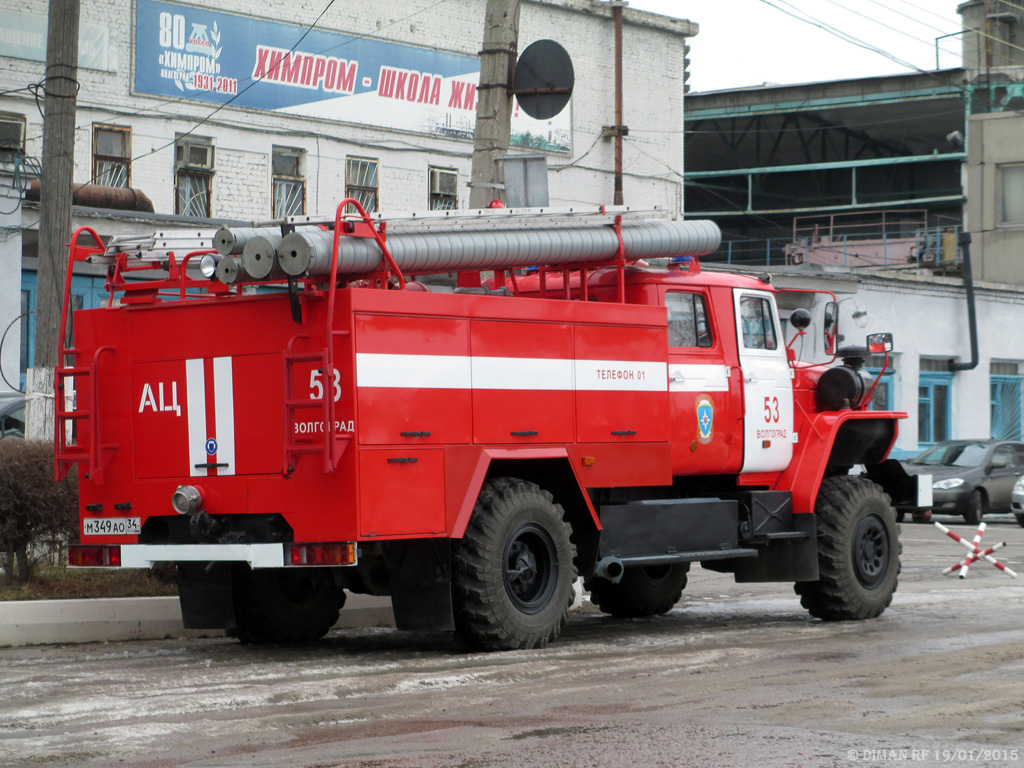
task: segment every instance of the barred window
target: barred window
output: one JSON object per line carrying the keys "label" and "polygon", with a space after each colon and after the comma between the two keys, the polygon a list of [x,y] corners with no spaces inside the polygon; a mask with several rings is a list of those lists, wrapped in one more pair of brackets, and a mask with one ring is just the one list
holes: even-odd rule
{"label": "barred window", "polygon": [[192,136],[183,136],[178,138],[176,145],[175,211],[178,215],[209,218],[211,214],[212,177],[214,170],[214,148],[211,140]]}
{"label": "barred window", "polygon": [[357,200],[367,212],[377,211],[378,207],[378,161],[374,159],[348,157],[346,164],[346,196]]}
{"label": "barred window", "polygon": [[114,187],[130,187],[131,150],[131,130],[127,128],[101,125],[93,125],[93,178],[95,184]]}
{"label": "barred window", "polygon": [[272,214],[274,218],[282,218],[305,213],[305,182],[302,172],[303,150],[274,146],[272,152],[272,191],[273,209]]}

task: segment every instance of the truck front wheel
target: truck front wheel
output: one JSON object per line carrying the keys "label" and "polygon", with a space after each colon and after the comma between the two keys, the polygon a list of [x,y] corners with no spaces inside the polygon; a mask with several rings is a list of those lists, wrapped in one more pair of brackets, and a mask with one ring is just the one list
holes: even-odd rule
{"label": "truck front wheel", "polygon": [[345,600],[345,592],[334,582],[328,569],[316,568],[296,570],[286,569],[250,569],[246,564],[235,570],[233,581],[236,634],[240,641],[247,644],[296,643],[313,641],[322,638],[337,621]]}
{"label": "truck front wheel", "polygon": [[677,604],[687,581],[690,563],[679,563],[671,565],[650,566],[627,568],[617,584],[603,578],[587,579],[584,585],[591,595],[591,600],[603,613],[622,618],[639,618],[664,614]]}
{"label": "truck front wheel", "polygon": [[798,583],[794,586],[803,606],[813,616],[826,620],[857,620],[878,617],[891,602],[900,568],[900,545],[893,511],[889,498],[876,484],[864,478],[849,476],[838,476],[823,480],[817,499],[816,508],[818,539],[819,581]]}
{"label": "truck front wheel", "polygon": [[491,650],[505,650],[543,647],[559,635],[567,617],[576,572],[574,566],[575,548],[571,541],[571,528],[564,520],[562,507],[554,503],[551,495],[533,483],[513,478],[492,478],[484,484],[463,539],[453,543],[453,602],[456,631],[473,644]]}

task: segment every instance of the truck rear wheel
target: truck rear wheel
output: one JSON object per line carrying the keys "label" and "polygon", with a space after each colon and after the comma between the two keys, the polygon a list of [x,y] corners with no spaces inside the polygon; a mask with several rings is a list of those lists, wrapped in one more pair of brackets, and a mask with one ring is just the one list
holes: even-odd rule
{"label": "truck rear wheel", "polygon": [[690,563],[679,563],[670,565],[633,567],[626,569],[620,581],[615,583],[603,578],[588,579],[583,586],[590,591],[591,600],[602,612],[616,617],[629,618],[647,617],[666,613],[678,603],[687,582]]}
{"label": "truck rear wheel", "polygon": [[876,484],[864,478],[837,475],[822,482],[816,505],[818,540],[819,580],[815,582],[799,582],[794,586],[803,607],[816,617],[826,620],[860,620],[879,616],[891,602],[900,568],[901,546],[889,497]]}
{"label": "truck rear wheel", "polygon": [[333,582],[329,570],[317,568],[307,570],[263,569],[252,570],[247,565],[237,569],[234,575],[234,603],[237,637],[244,644],[297,643],[317,640],[324,636],[337,621],[345,600],[345,592]]}
{"label": "truck rear wheel", "polygon": [[554,503],[551,495],[533,483],[513,478],[495,478],[485,481],[463,539],[453,543],[453,602],[456,631],[474,644],[489,650],[505,650],[543,647],[559,635],[567,617],[576,573],[574,565],[575,548],[571,541],[571,528],[564,520],[562,507]]}

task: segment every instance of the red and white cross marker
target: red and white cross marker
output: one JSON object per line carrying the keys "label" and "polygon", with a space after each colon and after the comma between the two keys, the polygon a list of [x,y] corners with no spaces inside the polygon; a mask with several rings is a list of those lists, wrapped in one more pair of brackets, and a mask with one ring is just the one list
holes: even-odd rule
{"label": "red and white cross marker", "polygon": [[954,532],[937,522],[933,524],[941,531],[968,549],[972,552],[966,559],[946,570],[942,573],[947,574],[959,570],[959,577],[962,579],[966,577],[970,564],[980,559],[984,559],[995,567],[1013,578],[1018,577],[1015,572],[991,556],[995,550],[1005,546],[1005,541],[983,552],[978,545],[986,527],[986,523],[981,523],[972,542],[969,542]]}

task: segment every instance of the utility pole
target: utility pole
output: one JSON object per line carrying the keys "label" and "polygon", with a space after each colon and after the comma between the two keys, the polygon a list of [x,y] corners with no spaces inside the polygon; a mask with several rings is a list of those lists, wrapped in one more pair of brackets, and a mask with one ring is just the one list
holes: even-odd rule
{"label": "utility pole", "polygon": [[517,53],[520,0],[487,0],[479,84],[477,88],[477,109],[471,177],[470,208],[485,208],[492,199],[505,200],[503,169],[499,160],[508,150],[511,133],[512,94],[511,85]]}
{"label": "utility pole", "polygon": [[628,5],[627,0],[609,0],[608,4],[612,8],[614,28],[614,93],[615,125],[604,127],[604,135],[614,137],[614,174],[613,205],[624,205],[623,184],[623,139],[628,133],[628,128],[623,123],[622,59],[623,55],[623,7]]}
{"label": "utility pole", "polygon": [[67,245],[71,235],[72,193],[74,165],[74,140],[76,111],[80,8],[80,0],[50,0],[49,9],[45,82],[45,110],[44,114],[38,281],[34,366],[28,377],[27,435],[34,439],[52,439],[54,414],[53,401],[54,369],[58,361],[58,334],[67,260]]}

